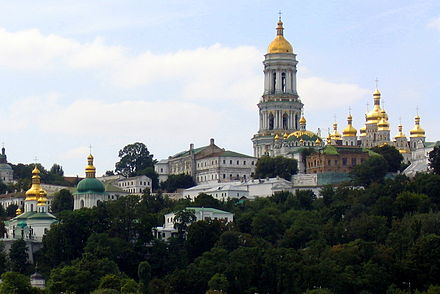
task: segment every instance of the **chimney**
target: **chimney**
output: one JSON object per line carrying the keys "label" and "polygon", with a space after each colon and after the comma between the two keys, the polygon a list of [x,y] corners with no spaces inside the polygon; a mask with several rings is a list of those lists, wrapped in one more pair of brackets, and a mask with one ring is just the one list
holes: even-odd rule
{"label": "chimney", "polygon": [[191,152],[194,148],[194,144],[192,142],[190,145],[190,150]]}
{"label": "chimney", "polygon": [[214,139],[212,137],[210,140],[210,145],[214,145]]}

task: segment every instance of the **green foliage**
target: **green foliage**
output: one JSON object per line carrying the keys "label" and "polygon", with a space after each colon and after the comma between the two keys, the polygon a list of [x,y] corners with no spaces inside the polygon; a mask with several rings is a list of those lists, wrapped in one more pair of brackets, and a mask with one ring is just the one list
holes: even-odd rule
{"label": "green foliage", "polygon": [[32,294],[33,292],[30,283],[29,277],[26,276],[22,274],[15,272],[6,272],[1,275],[0,292],[0,294],[9,294],[13,293],[26,294]]}
{"label": "green foliage", "polygon": [[259,158],[256,164],[256,168],[255,177],[258,178],[271,178],[279,176],[285,179],[290,180],[292,175],[296,174],[298,170],[297,161],[294,159],[287,158],[280,156],[274,157],[264,156]]}
{"label": "green foliage", "polygon": [[435,146],[431,152],[429,154],[429,165],[432,170],[434,174],[440,175],[440,146]]}
{"label": "green foliage", "polygon": [[30,270],[31,270],[30,265],[28,261],[28,250],[26,244],[26,242],[22,239],[18,239],[12,243],[11,248],[9,252],[9,256],[10,264],[11,271],[16,272],[23,274],[29,274]]}
{"label": "green foliage", "polygon": [[379,147],[379,146],[371,148],[372,151],[377,153],[383,156],[383,158],[387,161],[388,165],[388,172],[396,172],[400,170],[403,161],[403,157],[399,151],[393,146],[388,145],[384,145]]}
{"label": "green foliage", "polygon": [[229,286],[229,283],[225,275],[218,273],[216,273],[216,274],[212,276],[208,283],[208,286],[210,290],[217,290],[221,292],[222,293],[227,293],[227,290]]}
{"label": "green foliage", "polygon": [[8,217],[12,217],[16,216],[16,211],[18,208],[19,207],[15,204],[10,204],[6,209],[6,214]]}
{"label": "green foliage", "polygon": [[193,210],[188,209],[184,209],[179,211],[175,214],[175,222],[174,226],[178,231],[179,236],[182,238],[187,231],[188,226],[192,223],[197,219],[195,215]]}
{"label": "green foliage", "polygon": [[189,175],[184,174],[180,174],[178,175],[170,175],[167,179],[167,180],[161,183],[161,188],[166,191],[171,193],[176,191],[178,189],[184,189],[189,188],[195,186],[195,183],[193,178]]}
{"label": "green foliage", "polygon": [[191,224],[188,229],[186,245],[187,250],[189,258],[195,258],[201,255],[205,252],[211,249],[218,240],[220,235],[225,229],[224,223],[218,220],[209,220],[205,221],[198,221]]}
{"label": "green foliage", "polygon": [[113,274],[109,274],[102,277],[101,278],[99,284],[99,289],[113,289],[118,291],[121,289],[122,285],[122,281],[121,277],[118,276]]}
{"label": "green foliage", "polygon": [[148,291],[147,290],[149,283],[151,279],[151,267],[148,261],[143,261],[139,263],[138,270],[138,278],[144,293]]}
{"label": "green foliage", "polygon": [[381,156],[372,156],[361,164],[354,167],[352,171],[351,170],[351,175],[355,183],[359,185],[366,186],[374,182],[382,182],[388,170],[388,164],[386,160]]}
{"label": "green foliage", "polygon": [[73,196],[70,192],[70,191],[66,189],[63,189],[56,193],[55,194],[53,201],[51,205],[51,210],[53,213],[57,213],[66,210],[73,210],[74,204],[74,200]]}
{"label": "green foliage", "polygon": [[131,144],[127,145],[122,149],[120,150],[118,155],[120,159],[115,165],[115,172],[123,175],[127,177],[132,176],[138,175],[141,171],[149,167],[153,167],[155,163],[155,160],[153,160],[153,156],[148,150],[145,144],[138,142]]}

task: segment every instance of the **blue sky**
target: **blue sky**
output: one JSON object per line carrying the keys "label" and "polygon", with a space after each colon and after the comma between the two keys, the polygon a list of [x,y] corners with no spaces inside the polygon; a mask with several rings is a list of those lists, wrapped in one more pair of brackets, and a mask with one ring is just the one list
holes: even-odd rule
{"label": "blue sky", "polygon": [[390,118],[393,136],[401,117],[405,134],[409,134],[417,106],[429,141],[440,139],[440,128],[437,123],[440,57],[440,1],[167,1],[107,1],[4,1],[0,14],[0,121],[1,141],[5,143],[9,161],[13,163],[30,163],[35,156],[48,169],[53,163],[62,164],[67,175],[83,175],[89,143],[92,147],[98,174],[114,168],[119,148],[137,141],[144,142],[158,160],[188,148],[190,143],[200,146],[208,143],[212,136],[220,147],[252,155],[251,137],[257,130],[257,104],[263,89],[262,63],[267,46],[274,37],[278,10],[282,11],[286,37],[292,44],[298,60],[298,80],[299,94],[304,103],[308,129],[315,131],[320,127],[324,133],[336,117],[340,129],[345,127],[348,108],[351,107],[356,129],[362,126],[367,101],[371,105],[376,76]]}

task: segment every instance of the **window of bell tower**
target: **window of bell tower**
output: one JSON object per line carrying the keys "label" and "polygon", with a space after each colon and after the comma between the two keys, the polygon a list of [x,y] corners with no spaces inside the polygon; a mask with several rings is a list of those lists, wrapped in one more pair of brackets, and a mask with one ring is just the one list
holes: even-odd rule
{"label": "window of bell tower", "polygon": [[287,130],[288,128],[288,117],[287,113],[284,113],[282,122],[283,124],[283,129]]}
{"label": "window of bell tower", "polygon": [[270,113],[269,116],[269,130],[273,130],[274,128],[274,117],[272,113]]}
{"label": "window of bell tower", "polygon": [[273,83],[271,91],[273,95],[274,92],[275,94],[276,84],[276,72],[273,72],[272,77]]}
{"label": "window of bell tower", "polygon": [[286,93],[286,73],[283,72],[281,76],[281,80],[282,92],[285,93]]}

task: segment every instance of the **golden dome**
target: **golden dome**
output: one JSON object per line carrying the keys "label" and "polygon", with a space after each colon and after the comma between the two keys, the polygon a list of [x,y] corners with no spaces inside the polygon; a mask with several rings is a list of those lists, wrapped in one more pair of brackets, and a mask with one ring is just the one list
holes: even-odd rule
{"label": "golden dome", "polygon": [[304,125],[306,124],[306,119],[303,117],[305,116],[301,116],[300,121],[299,119],[299,124]]}
{"label": "golden dome", "polygon": [[378,131],[389,131],[389,124],[387,120],[383,117],[382,117],[378,123],[377,125],[378,127]]}
{"label": "golden dome", "polygon": [[386,116],[386,120],[388,117],[385,112],[385,111],[381,109],[380,104],[381,93],[377,88],[373,93],[374,103],[373,110],[372,110],[366,114],[366,120],[367,124],[377,124],[380,120],[381,118]]}
{"label": "golden dome", "polygon": [[40,194],[40,191],[45,191],[41,188],[40,181],[40,172],[38,168],[36,166],[32,172],[33,176],[32,177],[32,185],[30,189],[26,191],[25,195],[26,195],[25,201],[37,201],[38,198]]}
{"label": "golden dome", "polygon": [[45,206],[48,199],[46,196],[47,194],[44,190],[40,190],[38,201],[37,207],[38,206]]}
{"label": "golden dome", "polygon": [[399,138],[406,138],[406,137],[402,130],[403,130],[403,129],[402,125],[399,125],[398,128],[399,132],[398,133],[395,137],[396,139]]}
{"label": "golden dome", "polygon": [[352,117],[350,113],[349,116],[347,118],[348,125],[347,126],[343,131],[343,136],[346,137],[351,136],[355,136],[357,135],[357,131],[352,125]]}
{"label": "golden dome", "polygon": [[283,27],[283,23],[280,18],[278,22],[277,31],[277,35],[273,41],[269,44],[267,51],[267,53],[293,53],[293,49],[290,43],[284,38],[283,33],[284,28]]}
{"label": "golden dome", "polygon": [[275,140],[279,140],[279,135],[277,133],[274,138]]}
{"label": "golden dome", "polygon": [[359,133],[360,131],[360,135],[361,137],[366,136],[366,127],[364,124],[364,126],[360,128]]}
{"label": "golden dome", "polygon": [[96,170],[96,169],[93,164],[94,157],[90,154],[89,154],[88,158],[87,156],[88,164],[85,169],[86,177],[87,178],[95,178]]}
{"label": "golden dome", "polygon": [[315,142],[315,146],[317,146],[321,145],[321,141],[318,137]]}
{"label": "golden dome", "polygon": [[287,139],[289,136],[286,132],[283,136],[284,139]]}
{"label": "golden dome", "polygon": [[415,121],[415,126],[410,132],[410,137],[425,137],[425,131],[424,129],[420,127],[420,117],[417,115],[416,114]]}
{"label": "golden dome", "polygon": [[342,138],[341,134],[337,131],[337,123],[335,123],[337,122],[333,123],[333,131],[330,135],[331,139],[334,140],[341,140]]}
{"label": "golden dome", "polygon": [[17,216],[22,214],[22,210],[19,208],[16,209],[16,214]]}

